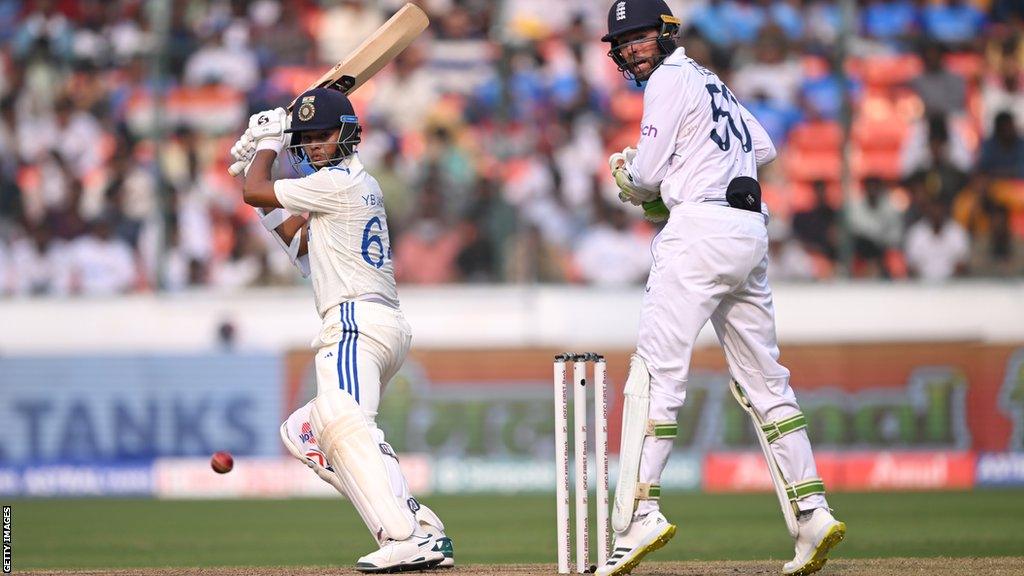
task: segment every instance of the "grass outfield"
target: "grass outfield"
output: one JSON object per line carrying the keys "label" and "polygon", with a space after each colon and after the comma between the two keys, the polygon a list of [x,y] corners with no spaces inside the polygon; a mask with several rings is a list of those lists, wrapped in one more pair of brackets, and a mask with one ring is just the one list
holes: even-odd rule
{"label": "grass outfield", "polygon": [[[3,503],[13,505],[13,555],[15,569],[130,567],[273,566],[352,565],[357,557],[371,550],[374,544],[348,502],[325,500],[170,501],[106,500],[28,500]],[[833,558],[948,557],[1016,556],[1024,550],[1024,491],[984,491],[963,493],[834,494],[829,501],[849,529],[846,539]],[[650,559],[660,561],[707,560],[789,560],[793,547],[772,494],[714,495],[689,493],[667,495],[662,510],[681,528],[675,539]],[[553,495],[522,496],[436,496],[423,500],[442,516],[455,543],[459,564],[553,563],[555,552]]]}

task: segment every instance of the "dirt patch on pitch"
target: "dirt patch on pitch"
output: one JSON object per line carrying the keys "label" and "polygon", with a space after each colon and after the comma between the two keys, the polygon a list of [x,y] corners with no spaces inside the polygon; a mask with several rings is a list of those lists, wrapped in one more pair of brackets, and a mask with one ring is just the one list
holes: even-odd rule
{"label": "dirt patch on pitch", "polygon": [[[819,574],[823,576],[947,576],[969,574],[983,574],[987,576],[1018,576],[1024,573],[1024,557],[1006,557],[1002,558],[898,558],[876,559],[838,559],[830,561]],[[219,567],[207,568],[57,570],[31,571],[34,576],[273,576],[303,576],[354,575],[359,573],[350,568],[320,567]],[[632,574],[652,576],[702,576],[779,575],[782,561],[688,561],[684,562],[653,562],[641,564]],[[510,565],[468,565],[449,570],[423,572],[443,576],[498,576],[503,575],[528,576],[553,576],[556,572],[554,565],[532,564],[514,564]]]}

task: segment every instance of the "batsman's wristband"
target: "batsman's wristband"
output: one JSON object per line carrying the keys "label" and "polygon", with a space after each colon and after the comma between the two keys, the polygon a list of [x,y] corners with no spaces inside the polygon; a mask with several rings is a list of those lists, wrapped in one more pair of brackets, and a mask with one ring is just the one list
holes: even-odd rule
{"label": "batsman's wristband", "polygon": [[257,154],[261,150],[272,150],[279,156],[284,145],[283,139],[279,137],[267,137],[258,141],[256,145],[256,150]]}

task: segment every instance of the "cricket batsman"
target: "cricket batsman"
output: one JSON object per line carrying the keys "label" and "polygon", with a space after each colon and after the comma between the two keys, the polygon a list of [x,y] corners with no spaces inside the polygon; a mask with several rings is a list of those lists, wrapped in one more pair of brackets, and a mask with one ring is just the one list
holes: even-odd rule
{"label": "cricket batsman", "polygon": [[[411,329],[399,307],[383,197],[377,181],[365,170],[356,152],[361,130],[351,102],[341,91],[316,87],[299,96],[290,115],[282,107],[252,115],[248,129],[231,150],[236,160],[247,162],[243,191],[245,203],[258,208],[262,224],[269,229],[304,275],[311,275],[315,302],[323,324],[314,342],[317,396],[282,423],[281,437],[289,452],[350,500],[378,545],[378,549],[358,559],[356,569],[364,573],[395,572],[454,566],[453,545],[437,515],[412,497],[395,454],[375,422],[382,390],[403,364],[411,343]],[[273,164],[284,149],[300,178],[274,180],[271,174]]]}
{"label": "cricket batsman", "polygon": [[667,222],[651,248],[654,258],[643,300],[636,353],[632,357],[625,388],[619,476],[612,515],[615,538],[611,557],[596,573],[603,576],[628,574],[648,552],[661,548],[677,531],[659,510],[660,478],[671,452],[679,410],[685,400],[690,361],[695,339],[710,319],[728,360],[733,395],[752,419],[790,533],[795,541],[795,557],[782,567],[784,576],[804,576],[822,568],[832,548],[844,538],[846,529],[830,512],[808,439],[805,421],[789,383],[789,371],[779,363],[772,295],[767,279],[768,254],[767,209],[761,200],[756,168],[773,160],[777,152],[764,129],[716,75],[687,56],[683,47],[675,45],[680,23],[663,0],[615,0],[608,14],[609,55],[624,75],[644,87],[644,107],[638,144],[608,159],[622,201],[643,206],[647,219]]}

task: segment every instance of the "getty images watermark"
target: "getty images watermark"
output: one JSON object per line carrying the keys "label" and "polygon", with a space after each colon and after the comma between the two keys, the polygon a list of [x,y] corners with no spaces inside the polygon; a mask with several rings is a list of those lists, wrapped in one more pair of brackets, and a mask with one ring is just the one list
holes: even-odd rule
{"label": "getty images watermark", "polygon": [[12,550],[11,546],[12,538],[11,530],[12,518],[12,507],[6,505],[2,507],[3,523],[3,574],[10,574],[12,570]]}

